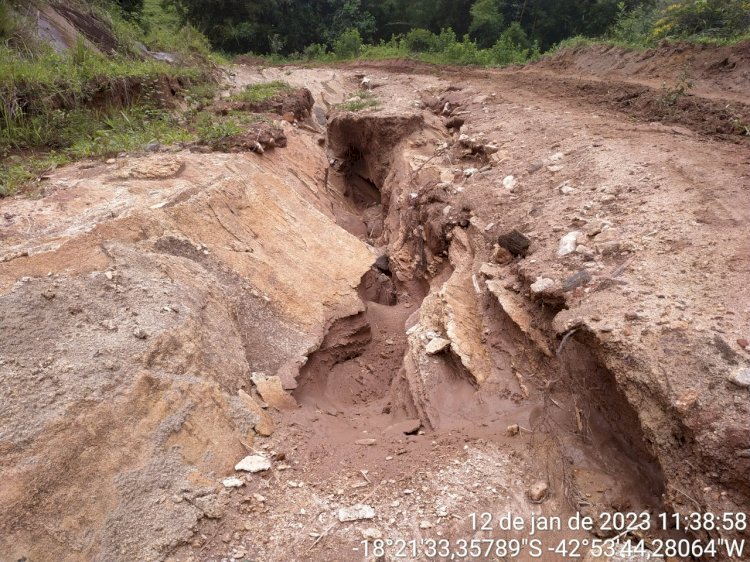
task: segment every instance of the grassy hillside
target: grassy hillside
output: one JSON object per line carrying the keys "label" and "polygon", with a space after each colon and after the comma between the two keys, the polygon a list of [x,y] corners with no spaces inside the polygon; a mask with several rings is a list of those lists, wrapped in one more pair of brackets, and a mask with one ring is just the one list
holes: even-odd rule
{"label": "grassy hillside", "polygon": [[[216,62],[205,38],[190,27],[182,27],[174,14],[162,9],[159,0],[149,0],[140,21],[130,20],[115,4],[80,2],[67,4],[74,11],[61,20],[64,25],[73,20],[76,34],[65,38],[71,43],[65,49],[40,35],[36,22],[20,5],[0,0],[0,196],[12,194],[26,183],[53,167],[83,157],[106,156],[125,151],[142,149],[153,143],[169,144],[192,139],[192,135],[173,110],[187,98],[211,98]],[[43,16],[57,17],[45,3],[37,4]],[[150,54],[157,51],[168,51],[169,57]]]}

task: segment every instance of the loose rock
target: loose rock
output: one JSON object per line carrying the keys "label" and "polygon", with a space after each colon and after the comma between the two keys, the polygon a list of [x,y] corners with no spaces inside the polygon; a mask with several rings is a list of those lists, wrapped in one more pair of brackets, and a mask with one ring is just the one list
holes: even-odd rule
{"label": "loose rock", "polygon": [[547,497],[549,488],[547,483],[543,481],[538,481],[531,486],[528,491],[528,496],[531,501],[535,503],[541,503]]}
{"label": "loose rock", "polygon": [[376,540],[382,538],[383,534],[379,529],[375,528],[367,528],[362,530],[362,537],[366,540]]}
{"label": "loose rock", "polygon": [[248,455],[235,466],[235,470],[255,473],[268,470],[271,468],[271,461],[267,457],[260,455]]}
{"label": "loose rock", "polygon": [[512,192],[516,189],[517,182],[514,176],[512,175],[507,175],[503,180],[503,187],[510,192]]}
{"label": "loose rock", "polygon": [[498,242],[499,246],[505,249],[513,255],[525,257],[527,255],[531,240],[519,231],[515,229],[498,237]]}
{"label": "loose rock", "polygon": [[734,371],[730,377],[730,382],[742,388],[750,388],[750,367],[741,367]]}
{"label": "loose rock", "polygon": [[561,238],[559,247],[558,252],[558,256],[561,257],[565,256],[574,252],[577,246],[577,239],[582,233],[578,231],[574,231],[567,234]]}
{"label": "loose rock", "polygon": [[375,517],[375,511],[371,506],[364,504],[358,504],[348,507],[340,508],[338,512],[338,518],[340,522],[348,522],[361,520],[372,519]]}
{"label": "loose rock", "polygon": [[236,477],[229,477],[222,480],[222,485],[226,488],[238,488],[244,486],[244,481]]}
{"label": "loose rock", "polygon": [[530,285],[530,290],[535,294],[541,293],[550,288],[554,285],[554,280],[547,278],[537,277],[536,281]]}

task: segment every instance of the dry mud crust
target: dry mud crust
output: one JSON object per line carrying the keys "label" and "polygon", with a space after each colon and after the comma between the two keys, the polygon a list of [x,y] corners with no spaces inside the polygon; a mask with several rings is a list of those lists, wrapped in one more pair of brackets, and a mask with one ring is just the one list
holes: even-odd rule
{"label": "dry mud crust", "polygon": [[[254,443],[256,431],[267,436],[274,427],[251,382],[264,376],[294,377],[305,356],[319,345],[330,322],[363,309],[355,289],[375,258],[365,245],[338,227],[317,195],[325,161],[314,139],[301,136],[290,124],[281,123],[296,155],[293,163],[275,155],[165,154],[69,167],[53,174],[41,199],[3,200],[0,345],[0,439],[2,483],[0,487],[0,559],[4,560],[162,560],[169,549],[193,537],[199,519],[223,515],[227,494],[219,482]],[[22,225],[30,213],[36,217],[32,227]]]}
{"label": "dry mud crust", "polygon": [[567,74],[576,74],[600,77],[615,81],[624,78],[631,78],[650,81],[658,86],[661,81],[676,83],[682,75],[690,78],[699,92],[715,93],[727,96],[739,95],[746,99],[750,78],[750,40],[731,46],[715,46],[686,43],[667,43],[656,48],[639,51],[611,45],[594,45],[561,50],[533,64],[532,68],[550,69]]}
{"label": "dry mud crust", "polygon": [[[706,98],[691,94],[689,89],[682,93],[677,90],[682,87],[679,81],[663,86],[658,89],[645,85],[620,82],[610,79],[606,81],[590,81],[560,77],[555,77],[555,94],[573,98],[577,97],[596,108],[609,107],[658,126],[662,123],[682,125],[688,129],[673,129],[683,134],[697,133],[748,143],[747,127],[750,122],[750,105],[740,101]],[[516,75],[519,82],[524,82],[531,88],[544,88],[551,80],[545,76],[538,76],[531,72],[522,71]]]}
{"label": "dry mud crust", "polygon": [[[653,122],[658,129],[664,123],[669,124],[686,126],[671,131],[680,134],[697,133],[743,143],[748,142],[747,127],[750,122],[750,99],[742,93],[721,89],[721,84],[706,80],[698,83],[700,87],[686,89],[678,94],[679,89],[685,86],[685,80],[693,80],[691,74],[655,73],[655,79],[645,80],[638,75],[618,74],[602,77],[584,72],[576,76],[553,71],[541,63],[529,65],[520,69],[516,67],[501,70],[443,66],[408,60],[361,62],[360,67],[399,73],[413,73],[442,77],[453,82],[454,87],[446,97],[460,97],[461,79],[485,80],[487,90],[498,90],[497,80],[511,87],[522,86],[535,96],[544,96],[555,99],[561,96],[576,104],[585,104],[592,109],[607,107],[646,122]],[[746,72],[740,70],[734,76],[739,88],[750,89],[750,81]],[[434,97],[422,97],[427,106],[438,100]]]}
{"label": "dry mud crust", "polygon": [[[593,116],[590,103],[555,94],[554,78],[531,87],[513,73],[459,69],[397,72],[398,65],[366,67],[382,109],[332,115],[327,154],[307,132],[281,122],[291,148],[262,154],[165,154],[69,167],[54,173],[42,199],[2,201],[0,419],[0,547],[12,557],[66,560],[362,560],[352,549],[364,535],[407,539],[474,536],[467,517],[472,511],[548,515],[649,510],[735,512],[748,510],[748,393],[731,380],[750,360],[743,346],[750,315],[747,293],[749,198],[746,149],[713,137],[679,134],[631,121],[606,108]],[[358,69],[239,69],[235,85],[278,79],[312,87],[315,99],[346,99],[342,84],[356,90]],[[248,452],[268,457],[270,469],[247,475],[232,469]],[[338,510],[370,504],[374,519],[342,522]],[[530,241],[515,257],[499,244],[515,231]],[[428,96],[450,101],[450,116],[437,115],[420,104]],[[548,489],[542,504],[533,503],[526,493],[540,480]],[[576,242],[571,253],[559,253],[562,238]],[[465,154],[468,143],[498,150]],[[226,476],[238,477],[240,488],[224,488]]]}

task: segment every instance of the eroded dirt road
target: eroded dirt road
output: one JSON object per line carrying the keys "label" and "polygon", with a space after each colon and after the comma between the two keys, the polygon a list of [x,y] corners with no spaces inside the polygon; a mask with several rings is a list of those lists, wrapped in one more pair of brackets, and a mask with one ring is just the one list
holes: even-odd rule
{"label": "eroded dirt road", "polygon": [[[471,513],[531,517],[618,512],[748,512],[750,445],[747,340],[750,336],[749,260],[750,157],[746,140],[722,129],[707,133],[688,118],[676,123],[641,122],[543,69],[499,72],[441,70],[409,63],[384,63],[355,68],[234,68],[230,87],[279,78],[310,90],[316,102],[311,117],[295,125],[281,123],[289,145],[260,154],[204,154],[182,150],[73,166],[54,173],[41,199],[0,203],[2,332],[0,431],[1,560],[424,560],[429,539],[452,541],[451,554],[460,554],[459,539],[529,539],[529,531],[475,530]],[[747,538],[747,531],[621,533],[620,540]],[[355,94],[364,78],[379,106],[352,114],[335,107]],[[562,529],[538,535],[545,549],[567,540],[618,535],[601,528],[592,533]],[[534,558],[527,544],[518,555],[493,551],[478,560],[564,560],[559,551]],[[418,541],[399,552],[398,543],[365,556],[364,539]],[[271,463],[256,473],[233,469],[245,455],[259,455]],[[748,111],[740,100],[733,114]]]}

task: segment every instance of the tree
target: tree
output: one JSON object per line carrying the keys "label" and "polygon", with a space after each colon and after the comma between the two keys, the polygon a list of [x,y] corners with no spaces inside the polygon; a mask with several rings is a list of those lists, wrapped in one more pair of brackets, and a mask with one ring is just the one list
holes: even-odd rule
{"label": "tree", "polygon": [[353,29],[357,31],[362,38],[369,39],[374,35],[375,29],[375,20],[372,14],[362,8],[361,0],[344,0],[336,10],[333,15],[331,24],[329,28],[329,39],[334,40],[339,37],[342,33]]}
{"label": "tree", "polygon": [[471,24],[469,28],[469,34],[477,43],[481,48],[488,48],[496,42],[502,32],[504,19],[495,0],[477,0],[471,7],[470,11],[471,17]]}
{"label": "tree", "polygon": [[141,12],[143,8],[144,0],[116,0],[117,3],[128,16],[137,16]]}

